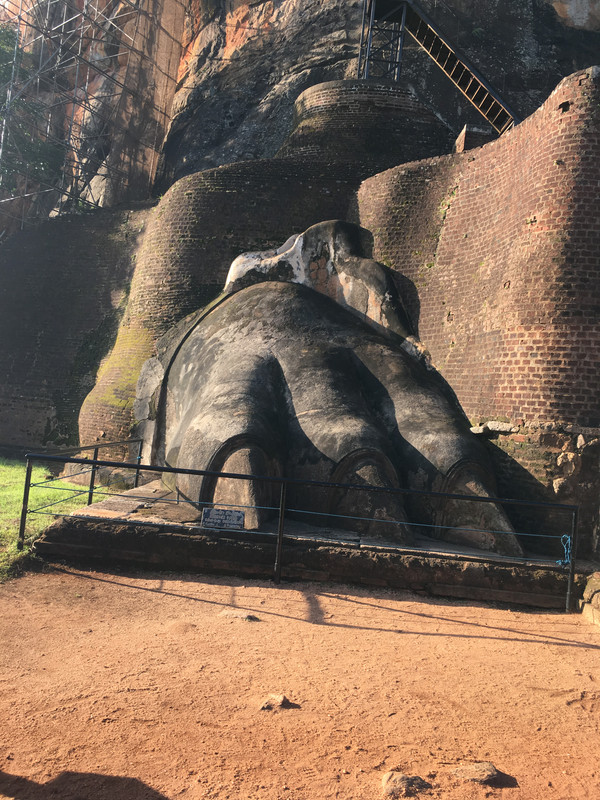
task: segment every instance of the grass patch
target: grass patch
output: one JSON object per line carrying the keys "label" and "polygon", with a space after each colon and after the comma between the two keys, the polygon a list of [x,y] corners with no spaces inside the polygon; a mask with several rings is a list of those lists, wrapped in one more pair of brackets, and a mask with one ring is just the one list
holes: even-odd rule
{"label": "grass patch", "polygon": [[31,487],[28,506],[31,510],[57,503],[51,507],[44,508],[44,513],[28,514],[25,535],[25,545],[22,551],[17,550],[17,542],[24,488],[26,468],[25,460],[0,458],[0,583],[13,576],[19,574],[34,557],[31,551],[31,545],[38,536],[56,517],[70,512],[86,503],[85,487],[57,479],[42,465],[34,465],[32,472],[32,484],[43,484]]}

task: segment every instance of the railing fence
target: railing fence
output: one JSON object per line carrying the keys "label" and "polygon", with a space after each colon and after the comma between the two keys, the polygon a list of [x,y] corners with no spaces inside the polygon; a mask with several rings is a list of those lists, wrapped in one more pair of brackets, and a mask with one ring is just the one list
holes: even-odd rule
{"label": "railing fence", "polygon": [[[17,548],[24,548],[27,514],[47,514],[56,517],[60,512],[47,510],[63,503],[65,498],[38,508],[30,507],[30,490],[41,485],[48,489],[58,478],[32,483],[31,479],[33,463],[69,464],[78,465],[83,468],[71,477],[90,476],[86,488],[80,490],[55,487],[71,493],[70,499],[79,495],[85,496],[88,507],[98,497],[124,496],[122,488],[110,492],[111,485],[123,485],[123,472],[132,474],[129,486],[138,490],[142,476],[181,476],[210,477],[216,480],[251,481],[254,486],[272,486],[272,502],[250,504],[199,500],[186,497],[177,489],[174,498],[161,497],[158,502],[184,504],[197,511],[213,508],[236,510],[246,515],[250,510],[264,520],[270,514],[277,519],[276,530],[269,530],[262,524],[247,533],[266,533],[276,536],[275,558],[272,577],[277,584],[281,581],[282,560],[287,520],[288,530],[294,521],[305,519],[329,529],[347,528],[359,524],[378,527],[381,523],[404,526],[420,532],[433,528],[440,528],[439,524],[348,514],[330,513],[317,509],[298,507],[297,488],[308,488],[310,492],[337,490],[345,495],[352,492],[367,493],[372,497],[393,495],[444,502],[452,501],[493,504],[508,509],[526,509],[530,512],[542,512],[554,515],[549,532],[517,530],[517,536],[546,540],[555,547],[562,547],[563,557],[553,563],[569,572],[565,604],[567,611],[572,611],[578,519],[578,506],[502,498],[493,498],[449,493],[299,479],[283,477],[219,472],[141,464],[142,439],[97,444],[54,453],[31,453],[26,456],[27,466]],[[98,459],[100,449],[135,444],[138,452],[133,463]],[[117,473],[117,478],[100,486],[95,483],[101,468]],[[460,530],[475,534],[489,533],[506,535],[507,531],[493,531],[461,526]],[[241,529],[239,523],[232,527],[226,521],[217,527],[223,534]],[[144,496],[142,487],[140,496],[127,493],[127,498],[156,502],[158,498]],[[66,455],[69,451],[79,453],[92,450],[92,459]],[[312,538],[302,531],[293,533],[299,538]],[[209,523],[205,525],[203,518],[202,527],[217,530]],[[452,532],[456,527],[444,525],[444,530]],[[399,544],[397,549],[406,549],[406,545]],[[290,503],[290,488],[294,502]]]}

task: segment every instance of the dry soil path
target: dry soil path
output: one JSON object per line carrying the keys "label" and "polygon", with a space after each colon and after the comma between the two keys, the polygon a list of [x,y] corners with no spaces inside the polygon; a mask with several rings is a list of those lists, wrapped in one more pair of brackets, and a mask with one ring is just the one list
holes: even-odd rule
{"label": "dry soil path", "polygon": [[[600,630],[574,616],[445,602],[407,594],[324,584],[282,584],[224,578],[89,572],[66,568],[26,576],[0,587],[0,796],[30,800],[141,800],[218,798],[222,800],[374,800],[382,796],[381,777],[392,768],[423,777],[433,786],[419,798],[530,800],[575,800],[600,797]],[[504,774],[496,787],[467,783],[452,776],[457,764],[490,759]],[[285,694],[296,707],[261,711],[262,702],[271,694]]]}

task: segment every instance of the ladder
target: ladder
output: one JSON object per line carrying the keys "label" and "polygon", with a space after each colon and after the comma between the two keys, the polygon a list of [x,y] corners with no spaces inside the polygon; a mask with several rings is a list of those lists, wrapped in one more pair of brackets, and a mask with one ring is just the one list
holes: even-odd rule
{"label": "ladder", "polygon": [[409,34],[496,131],[500,135],[521,121],[500,97],[491,85],[466,58],[455,48],[420,7],[412,0],[364,0],[362,30],[358,69],[358,78],[383,78],[399,81],[405,35]]}

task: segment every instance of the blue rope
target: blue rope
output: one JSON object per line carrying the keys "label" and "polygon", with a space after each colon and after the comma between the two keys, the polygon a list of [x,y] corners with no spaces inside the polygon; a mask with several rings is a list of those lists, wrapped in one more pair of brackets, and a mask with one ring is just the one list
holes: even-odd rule
{"label": "blue rope", "polygon": [[560,566],[566,566],[570,565],[572,556],[572,547],[571,538],[569,534],[564,534],[561,538],[561,543],[564,549],[564,559],[557,560],[556,564]]}
{"label": "blue rope", "polygon": [[414,522],[403,520],[376,519],[369,517],[353,516],[291,508],[287,508],[286,511],[303,514],[341,519],[401,525],[408,527],[432,528],[433,529],[442,528],[447,531],[458,530],[466,530],[470,532],[477,532],[508,535],[526,536],[536,538],[559,539],[561,535],[544,534],[538,533],[532,534],[519,531],[505,531],[490,529],[481,529],[463,526],[440,525],[436,523]]}

